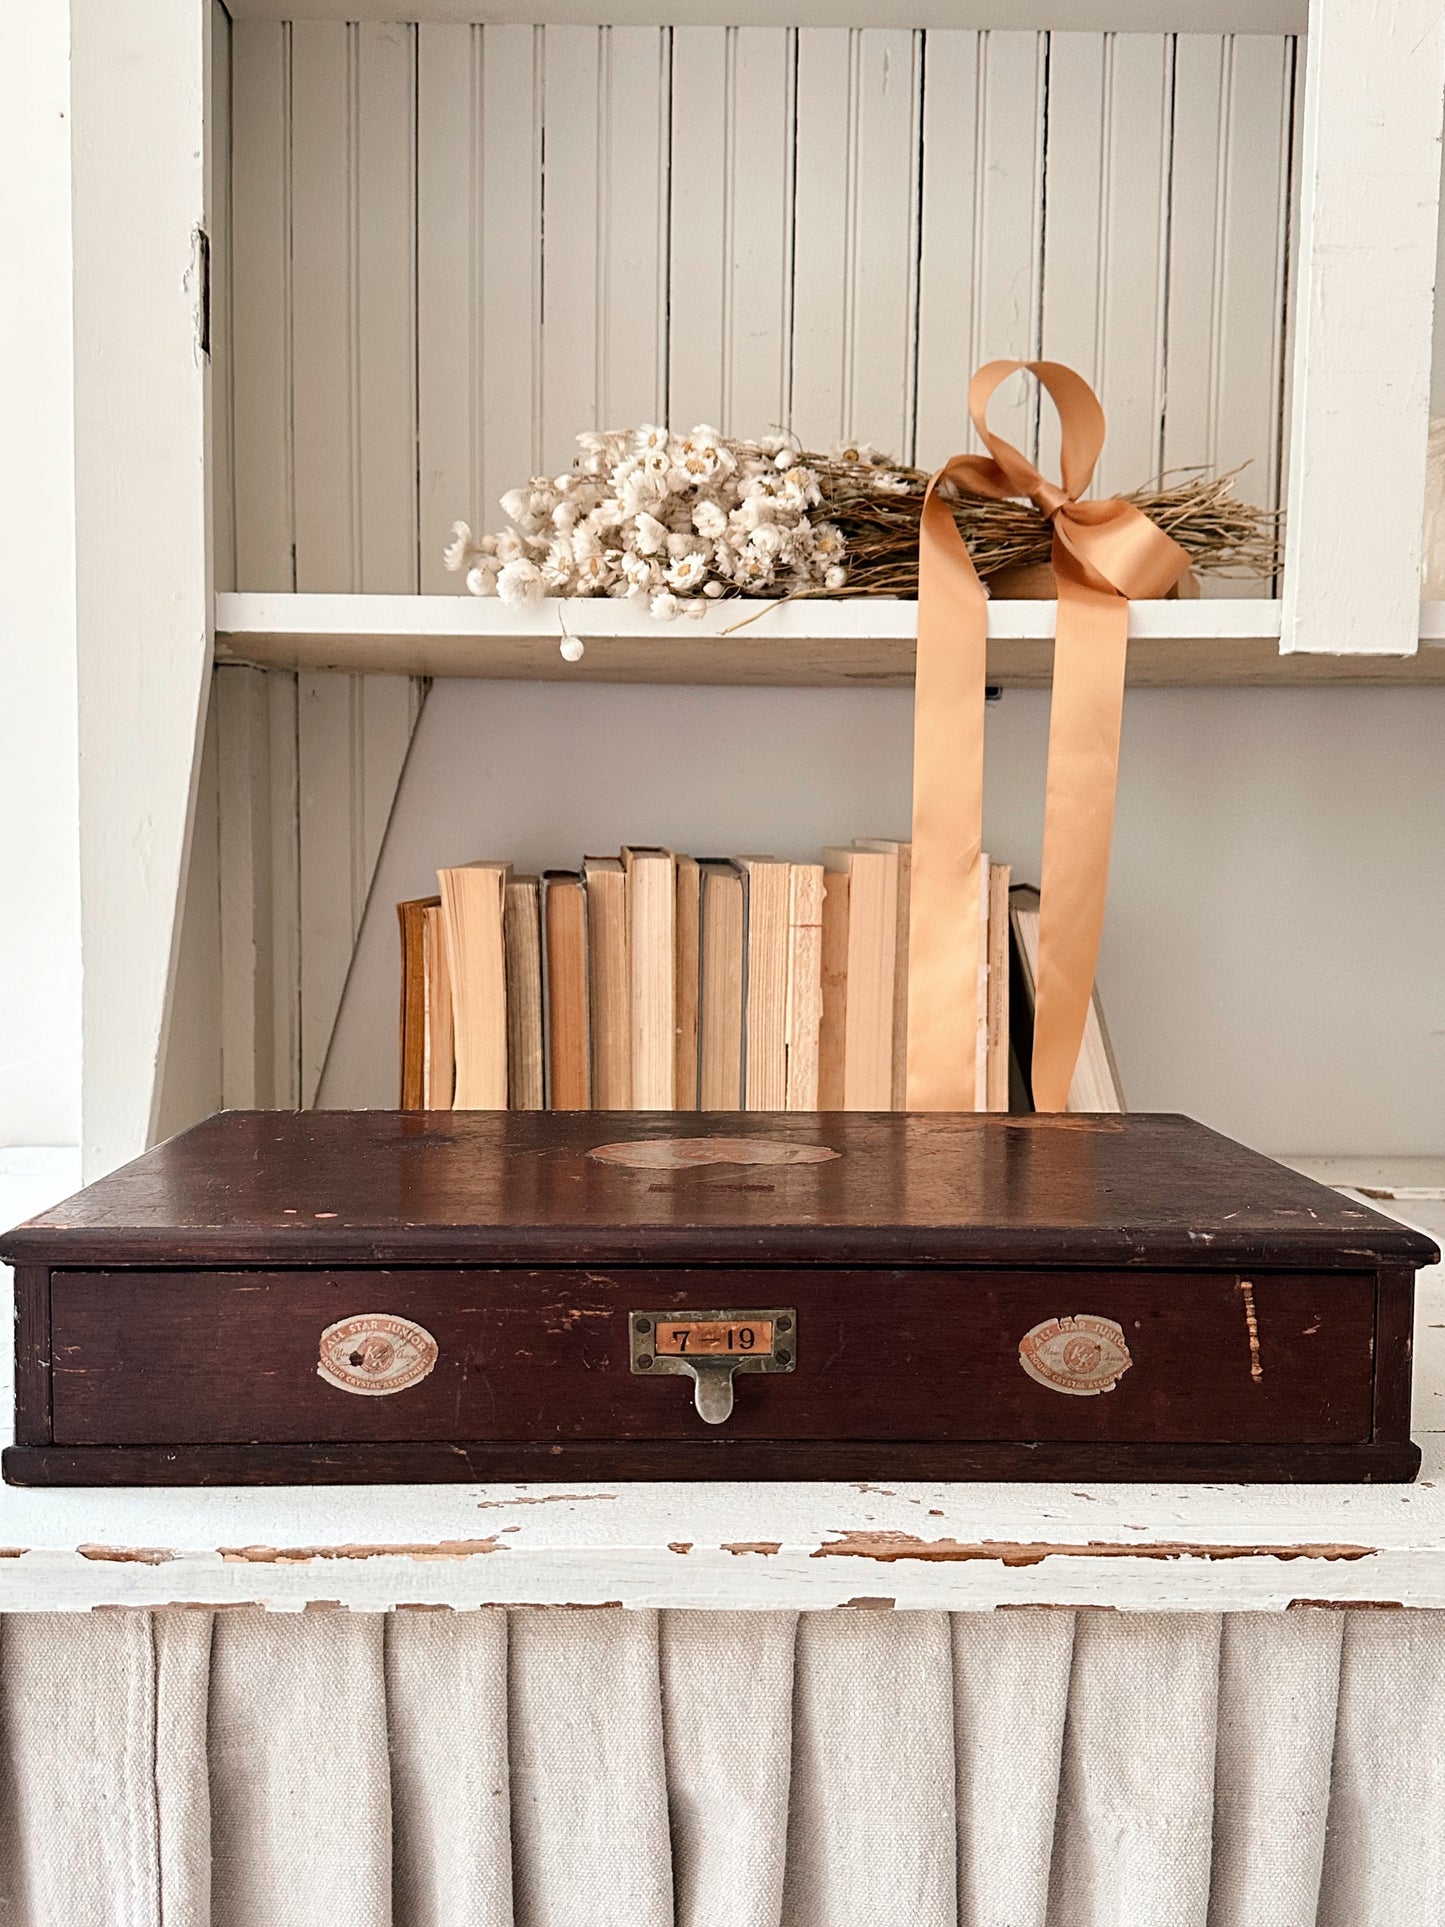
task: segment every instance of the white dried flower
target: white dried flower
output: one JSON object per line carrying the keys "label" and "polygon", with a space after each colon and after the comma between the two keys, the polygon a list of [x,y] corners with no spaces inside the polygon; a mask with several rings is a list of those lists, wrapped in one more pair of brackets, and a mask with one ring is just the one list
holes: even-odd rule
{"label": "white dried flower", "polygon": [[829,568],[823,578],[825,588],[831,591],[841,590],[845,586],[847,579],[846,569],[840,566],[834,566]]}
{"label": "white dried flower", "polygon": [[773,572],[770,563],[750,547],[738,555],[733,571],[733,578],[736,583],[750,589],[760,588],[771,580]]}
{"label": "white dried flower", "polygon": [[704,498],[697,502],[693,508],[691,518],[692,526],[702,538],[715,541],[725,533],[727,526],[727,513],[716,499]]}
{"label": "white dried flower", "polygon": [[684,594],[693,594],[703,585],[708,573],[707,559],[702,552],[694,550],[675,559],[666,571],[666,578],[673,589]]}
{"label": "white dried flower", "polygon": [[665,591],[653,596],[650,605],[651,614],[658,619],[671,619],[679,614],[681,606],[675,595]]}
{"label": "white dried flower", "polygon": [[618,485],[617,498],[623,514],[634,517],[657,507],[667,492],[666,476],[638,464]]}
{"label": "white dried flower", "polygon": [[576,586],[575,593],[582,595],[597,595],[606,592],[615,581],[615,571],[605,553],[598,549],[577,558],[574,578]]}
{"label": "white dried flower", "polygon": [[836,443],[830,453],[836,461],[872,466],[888,465],[889,459],[886,454],[874,445],[866,442]]}
{"label": "white dried flower", "polygon": [[512,607],[522,607],[534,604],[542,599],[544,588],[542,573],[532,562],[523,558],[518,558],[509,562],[502,568],[497,583],[499,595],[504,603]]}
{"label": "white dried flower", "polygon": [[[648,599],[661,615],[701,612],[709,601],[734,592],[772,596],[819,585],[840,586],[846,579],[846,543],[836,526],[811,520],[821,498],[820,478],[789,436],[777,434],[750,441],[726,438],[705,423],[680,436],[655,423],[624,431],[583,431],[574,468],[558,476],[535,476],[502,498],[511,525],[495,535],[475,537],[465,523],[457,523],[443,557],[477,595],[500,594],[513,607],[533,602],[545,591],[565,596],[608,595]],[[859,443],[847,451],[852,460],[870,467],[869,485],[881,489],[902,479],[878,451]]]}
{"label": "white dried flower", "polygon": [[629,595],[636,597],[652,596],[660,586],[660,571],[649,558],[633,553],[624,553],[621,562],[621,571]]}
{"label": "white dried flower", "polygon": [[542,575],[548,589],[555,593],[565,593],[571,585],[575,574],[575,560],[571,543],[564,538],[557,538],[549,544],[542,566]]}
{"label": "white dried flower", "polygon": [[460,572],[470,567],[477,551],[471,529],[467,523],[459,520],[453,524],[450,540],[443,550],[444,565],[451,572]]}
{"label": "white dried flower", "polygon": [[666,547],[668,542],[668,531],[664,524],[649,512],[643,511],[636,516],[635,539],[638,550],[645,555],[656,555]]}

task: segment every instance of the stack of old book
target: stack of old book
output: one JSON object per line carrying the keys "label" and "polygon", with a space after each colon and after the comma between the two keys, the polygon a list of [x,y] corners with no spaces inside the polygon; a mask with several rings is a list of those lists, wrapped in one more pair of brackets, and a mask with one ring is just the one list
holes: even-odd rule
{"label": "stack of old book", "polygon": [[[694,859],[659,847],[625,847],[618,857],[586,858],[579,869],[520,876],[504,861],[485,860],[438,872],[438,895],[401,903],[401,1105],[407,1109],[884,1110],[905,1108],[909,875],[909,844],[870,838],[826,850],[820,863],[751,856]],[[1009,868],[983,859],[974,1087],[976,1110],[1025,1109],[1038,926],[1038,893],[1010,886]],[[1070,1099],[1071,1110],[1122,1110],[1113,1061],[1096,1003]]]}

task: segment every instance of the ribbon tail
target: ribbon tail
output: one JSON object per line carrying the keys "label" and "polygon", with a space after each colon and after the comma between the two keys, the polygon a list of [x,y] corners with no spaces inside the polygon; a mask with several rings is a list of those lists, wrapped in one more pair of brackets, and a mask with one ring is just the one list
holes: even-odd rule
{"label": "ribbon tail", "polygon": [[1128,602],[1121,596],[1095,588],[1081,578],[1076,561],[1054,545],[1059,594],[1051,706],[1042,865],[1038,972],[1032,1075],[1034,1104],[1039,1112],[1065,1111],[1090,1005],[1103,924],[1115,805],[1128,632]]}
{"label": "ribbon tail", "polygon": [[987,598],[948,506],[931,489],[924,505],[920,534],[918,626],[915,703],[906,1098],[910,1111],[968,1111],[978,1108],[976,986],[979,966]]}

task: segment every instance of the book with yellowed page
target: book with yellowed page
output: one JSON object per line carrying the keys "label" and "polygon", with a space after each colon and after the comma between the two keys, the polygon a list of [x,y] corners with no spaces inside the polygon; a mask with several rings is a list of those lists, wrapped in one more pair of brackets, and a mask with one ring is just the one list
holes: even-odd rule
{"label": "book with yellowed page", "polygon": [[629,959],[633,1110],[671,1110],[674,1106],[676,1070],[675,983],[675,865],[672,853],[660,847],[625,847],[622,856],[626,880]]}
{"label": "book with yellowed page", "polygon": [[787,1107],[786,1021],[787,1017],[790,864],[767,856],[739,856],[736,861],[745,878],[744,941],[743,1108],[748,1111],[781,1111]]}
{"label": "book with yellowed page", "polygon": [[989,870],[987,938],[987,1021],[985,1109],[1006,1114],[1009,1108],[1009,1051],[1010,929],[1009,914],[1010,866],[994,862]]}
{"label": "book with yellowed page", "polygon": [[789,1111],[812,1111],[819,1108],[820,1039],[822,1016],[822,948],[823,866],[815,863],[794,863],[789,865],[789,905],[785,1040],[786,1057],[785,1106]]}
{"label": "book with yellowed page", "polygon": [[821,1013],[820,1019],[818,1108],[826,1112],[844,1109],[848,931],[849,927],[849,876],[846,870],[831,871],[824,870],[821,915]]}
{"label": "book with yellowed page", "polygon": [[[1013,999],[1011,1018],[1014,1049],[1026,1084],[1032,1057],[1034,1007],[1039,955],[1039,892],[1033,886],[1019,885],[1008,892],[1016,986],[1022,994]],[[1096,987],[1086,1018],[1084,1033],[1065,1108],[1070,1113],[1118,1113],[1126,1109],[1122,1090]]]}
{"label": "book with yellowed page", "polygon": [[540,888],[538,877],[510,877],[506,883],[504,906],[504,941],[507,1011],[509,1108],[520,1110],[544,1109],[544,1062]]}
{"label": "book with yellowed page", "polygon": [[699,921],[699,964],[698,1107],[704,1111],[740,1109],[742,1097],[744,966],[744,881],[738,866],[729,859],[699,859],[700,910]]}
{"label": "book with yellowed page", "polygon": [[675,1053],[674,1108],[689,1111],[698,1108],[699,1061],[700,927],[700,871],[696,859],[679,853],[676,858],[675,930]]}
{"label": "book with yellowed page", "polygon": [[456,1066],[455,1109],[506,1109],[508,1102],[508,1051],[504,921],[505,882],[510,866],[501,862],[482,861],[437,871],[452,995]]}
{"label": "book with yellowed page", "polygon": [[909,933],[911,905],[911,843],[880,839],[855,839],[853,848],[896,855],[898,863],[898,886],[894,944],[894,994],[892,1036],[891,1105],[894,1110],[906,1110]]}
{"label": "book with yellowed page", "polygon": [[399,1109],[420,1110],[425,1102],[426,1038],[426,988],[425,921],[426,909],[439,905],[439,898],[407,900],[397,904],[401,960],[400,983],[400,1080]]}
{"label": "book with yellowed page", "polygon": [[893,1046],[898,907],[898,856],[896,850],[830,847],[823,852],[826,871],[847,874],[849,881],[842,1109],[888,1111],[893,1103]]}
{"label": "book with yellowed page", "polygon": [[592,1107],[601,1110],[630,1109],[632,1105],[631,985],[629,965],[626,878],[619,858],[584,858],[589,999]]}
{"label": "book with yellowed page", "polygon": [[422,1099],[423,1108],[431,1110],[453,1109],[455,1076],[454,1025],[451,988],[440,899],[425,907],[423,936],[425,991],[425,1032]]}
{"label": "book with yellowed page", "polygon": [[586,1111],[590,1104],[589,1027],[586,936],[586,904],[581,873],[552,870],[543,875],[544,1017],[546,1040],[546,1084],[549,1109]]}

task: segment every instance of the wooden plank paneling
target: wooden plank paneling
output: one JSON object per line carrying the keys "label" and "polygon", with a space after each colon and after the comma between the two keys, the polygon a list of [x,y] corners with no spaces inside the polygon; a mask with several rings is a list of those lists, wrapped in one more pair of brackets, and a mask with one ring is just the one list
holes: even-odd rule
{"label": "wooden plank paneling", "polygon": [[364,592],[413,592],[418,588],[415,225],[416,218],[415,29],[405,25],[372,25],[356,28],[350,143],[354,159],[349,211],[353,230],[354,350],[351,403],[355,412],[355,472],[358,587]]}
{"label": "wooden plank paneling", "polygon": [[[978,154],[970,370],[986,360],[1006,357],[1026,359],[1038,356],[1042,267],[1044,129],[1048,52],[1046,36],[1008,31],[981,35],[977,115]],[[1034,452],[1038,405],[1033,386],[1018,378],[1000,390],[989,413],[992,427],[1027,452]]]}
{"label": "wooden plank paneling", "polygon": [[459,518],[478,524],[484,516],[477,462],[480,454],[480,358],[474,319],[479,309],[482,262],[479,124],[482,30],[468,26],[422,26],[417,29],[417,357],[419,580],[422,593],[448,592],[459,586],[442,561],[451,526]]}
{"label": "wooden plank paneling", "polygon": [[[1278,502],[1284,299],[1287,252],[1292,43],[1249,37],[1180,36],[1176,42],[1170,206],[1168,317],[1164,354],[1167,382],[1162,427],[1162,459],[1165,467],[1206,463],[1225,470],[1245,464],[1235,485],[1242,498],[1271,506]],[[1210,595],[1249,595],[1255,584],[1205,580]]]}
{"label": "wooden plank paneling", "polygon": [[296,588],[329,592],[359,587],[358,436],[360,413],[356,384],[355,183],[354,118],[357,42],[353,30],[340,24],[299,21],[291,26],[291,184],[292,420],[294,440]]}
{"label": "wooden plank paneling", "polygon": [[235,568],[238,587],[294,589],[293,512],[293,450],[290,287],[290,27],[273,22],[239,21],[232,30],[232,238],[233,286],[231,359],[235,422],[234,465]]}
{"label": "wooden plank paneling", "polygon": [[[1097,472],[1096,493],[1135,488],[1151,479],[1160,467],[1169,143],[1168,112],[1171,44],[1161,35],[1053,34],[1050,39],[1041,345],[1044,356],[1079,368],[1106,400],[1108,439]],[[1054,408],[1045,400],[1041,408],[1039,460],[1046,475],[1058,474],[1059,438]]]}
{"label": "wooden plank paneling", "polygon": [[675,424],[709,423],[731,433],[724,391],[724,292],[729,223],[727,75],[730,54],[726,29],[681,26],[673,31],[671,192],[669,238],[668,420]]}
{"label": "wooden plank paneling", "polygon": [[805,446],[825,450],[848,435],[844,373],[850,336],[849,232],[856,151],[853,73],[855,37],[843,29],[812,31],[798,34],[795,143],[795,191],[799,216],[794,223],[795,243],[791,351],[792,426]]}
{"label": "wooden plank paneling", "polygon": [[483,345],[480,489],[485,509],[481,527],[498,525],[497,504],[501,493],[536,471],[540,461],[542,102],[542,29],[509,25],[484,29],[482,58],[481,191],[483,210],[479,276],[481,341]]}
{"label": "wooden plank paneling", "polygon": [[[261,294],[237,331],[263,329],[286,295],[271,238],[294,201],[296,404],[286,422],[298,449],[300,575],[397,574],[408,529],[417,531],[420,585],[458,589],[439,559],[451,519],[493,524],[503,488],[568,459],[577,429],[664,416],[683,428],[704,417],[744,434],[786,423],[811,446],[859,435],[930,462],[960,445],[967,374],[983,358],[1044,352],[1078,363],[1104,391],[1112,431],[1099,482],[1127,488],[1149,478],[1162,460],[1252,461],[1249,488],[1276,499],[1293,40],[1255,36],[724,28],[451,27],[353,29],[307,24],[238,34],[238,170],[260,188],[244,197]],[[996,425],[1032,448],[1039,406],[1022,383],[997,398]],[[289,177],[277,114],[287,91],[306,108]],[[247,436],[276,457],[284,445],[263,411]],[[415,301],[406,272],[369,276],[369,263],[402,261],[415,246]],[[402,455],[413,427],[420,441],[416,477]],[[1058,440],[1046,415],[1041,454],[1055,462]],[[414,211],[407,210],[409,140],[415,139]],[[331,209],[319,252],[310,230]]]}
{"label": "wooden plank paneling", "polygon": [[972,32],[929,31],[924,53],[919,310],[915,460],[933,466],[968,446],[967,385],[972,372],[974,267],[978,200],[978,124],[974,110],[978,89],[980,36]]}
{"label": "wooden plank paneling", "polygon": [[543,225],[541,345],[541,468],[550,474],[571,466],[577,431],[597,426],[601,328],[599,273],[599,63],[603,30],[589,25],[548,28],[544,38],[543,115],[546,134],[543,174]]}
{"label": "wooden plank paneling", "polygon": [[668,237],[672,38],[670,29],[619,27],[603,29],[599,143],[600,188],[598,254],[599,286],[597,376],[597,425],[611,429],[665,418],[667,411]]}
{"label": "wooden plank paneling", "polygon": [[848,299],[852,322],[847,341],[845,417],[850,435],[873,441],[893,455],[907,455],[912,441],[917,282],[920,37],[906,30],[866,29],[859,34],[855,61],[856,129]]}
{"label": "wooden plank paneling", "polygon": [[769,434],[787,430],[790,411],[790,323],[794,205],[793,158],[795,35],[783,29],[736,28],[729,34],[728,93],[728,215],[724,295],[723,415],[736,433]]}

